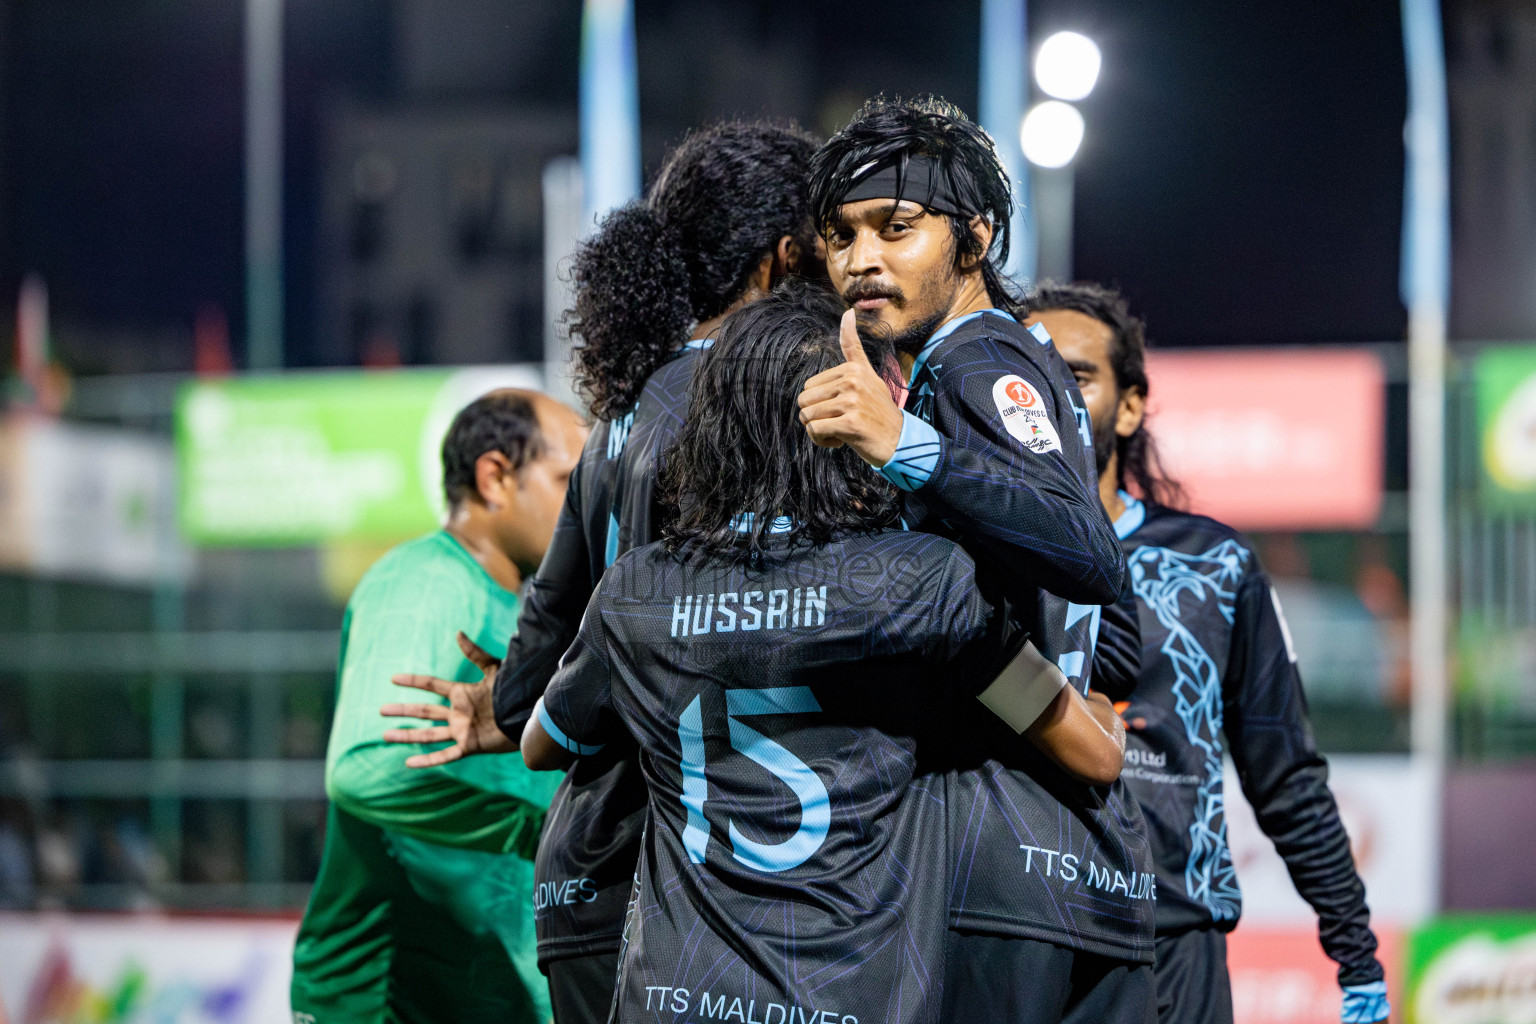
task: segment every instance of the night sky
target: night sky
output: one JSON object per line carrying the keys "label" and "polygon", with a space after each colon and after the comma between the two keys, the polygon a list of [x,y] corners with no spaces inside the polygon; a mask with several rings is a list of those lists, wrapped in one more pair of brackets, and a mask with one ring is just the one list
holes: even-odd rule
{"label": "night sky", "polygon": [[[1077,275],[1123,286],[1161,345],[1382,341],[1402,338],[1405,320],[1397,295],[1405,99],[1398,6],[1384,0],[1297,0],[1284,4],[1041,0],[1030,7],[1033,37],[1070,27],[1095,37],[1104,51],[1104,71],[1095,93],[1081,104],[1089,131],[1077,164]],[[57,322],[142,330],[189,326],[198,308],[212,301],[228,311],[236,339],[242,332],[241,5],[237,0],[6,0],[0,14],[0,302],[9,305],[22,271],[39,269],[50,283]],[[727,114],[779,113],[824,130],[869,92],[939,92],[974,111],[979,7],[898,0],[870,8],[792,0],[767,5],[639,1],[638,22],[643,132],[648,167],[689,124]],[[411,102],[394,60],[391,6],[380,0],[289,0],[287,27],[287,222],[288,360],[297,366],[313,362],[317,151],[323,111],[340,96],[367,103]],[[524,61],[478,102],[535,102],[575,113],[578,4],[539,17],[541,45],[521,47]]]}

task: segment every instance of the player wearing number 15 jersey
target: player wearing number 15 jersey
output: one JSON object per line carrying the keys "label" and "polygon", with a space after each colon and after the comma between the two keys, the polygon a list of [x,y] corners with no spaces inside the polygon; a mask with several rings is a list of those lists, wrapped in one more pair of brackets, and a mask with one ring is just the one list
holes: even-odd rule
{"label": "player wearing number 15 jersey", "polygon": [[[737,1019],[783,1024],[934,1021],[939,1013],[946,936],[948,856],[932,809],[941,796],[919,777],[929,750],[943,750],[949,710],[995,674],[1005,622],[979,593],[971,559],[950,540],[899,529],[895,491],[848,450],[818,451],[797,424],[795,398],[804,379],[840,361],[848,345],[861,346],[851,327],[840,348],[836,299],[817,290],[789,288],[731,317],[696,374],[690,419],[664,464],[662,490],[677,510],[665,543],[642,547],[618,559],[594,593],[579,635],[523,736],[522,750],[534,768],[557,763],[565,751],[585,756],[633,734],[649,793],[649,814],[616,994],[618,1020]],[[1096,731],[1083,699],[1067,687],[1029,739],[1053,750],[1053,736]],[[1117,765],[1119,745],[1098,731]]]}
{"label": "player wearing number 15 jersey", "polygon": [[[628,548],[659,539],[649,515],[654,469],[650,454],[672,436],[686,413],[686,394],[693,367],[726,313],[762,297],[785,273],[819,271],[805,203],[805,176],[815,142],[788,124],[732,121],[693,132],[663,159],[645,198],[612,212],[579,249],[572,263],[574,306],[571,315],[578,386],[597,422],[571,483],[550,550],[528,590],[516,635],[491,687],[466,688],[479,699],[465,702],[463,724],[443,731],[443,738],[470,737],[417,762],[475,752],[474,746],[512,747],[578,629],[583,611],[606,567]],[[632,744],[616,743],[574,765],[555,795],[538,849],[533,907],[540,965],[548,974],[556,1024],[607,1020],[622,928],[644,823],[646,792]]]}

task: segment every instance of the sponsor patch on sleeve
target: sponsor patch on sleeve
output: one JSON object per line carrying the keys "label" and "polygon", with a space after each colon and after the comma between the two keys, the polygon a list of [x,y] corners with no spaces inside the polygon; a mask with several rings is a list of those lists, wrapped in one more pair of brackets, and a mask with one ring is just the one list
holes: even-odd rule
{"label": "sponsor patch on sleeve", "polygon": [[1006,430],[1027,449],[1038,454],[1061,450],[1061,442],[1046,405],[1039,392],[1027,382],[1017,375],[1007,375],[998,379],[993,386],[993,398]]}

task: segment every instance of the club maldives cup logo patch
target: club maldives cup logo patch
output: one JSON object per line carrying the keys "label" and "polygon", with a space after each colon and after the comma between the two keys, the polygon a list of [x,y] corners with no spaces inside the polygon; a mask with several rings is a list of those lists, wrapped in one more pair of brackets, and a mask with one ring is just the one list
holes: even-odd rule
{"label": "club maldives cup logo patch", "polygon": [[1038,454],[1061,450],[1060,438],[1038,391],[1017,375],[1007,375],[998,379],[993,386],[993,399],[1008,433],[1021,442],[1027,449]]}

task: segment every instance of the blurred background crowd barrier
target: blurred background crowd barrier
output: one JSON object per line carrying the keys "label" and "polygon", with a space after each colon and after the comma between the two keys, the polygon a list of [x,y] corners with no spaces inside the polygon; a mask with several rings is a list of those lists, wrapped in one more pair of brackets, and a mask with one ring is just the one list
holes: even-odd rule
{"label": "blurred background crowd barrier", "polygon": [[[1240,6],[1098,0],[965,3],[951,11],[899,0],[876,16],[812,3],[586,0],[0,0],[0,298],[16,303],[0,439],[0,1022],[281,1020],[289,946],[323,847],[324,767],[342,611],[353,584],[383,550],[439,521],[437,445],[452,413],[491,386],[539,386],[566,397],[563,258],[597,215],[637,193],[641,172],[690,126],[729,114],[791,116],[826,134],[875,91],[945,93],[991,127],[1020,186],[1014,271],[1117,283],[1150,324],[1153,428],[1196,508],[1248,530],[1279,590],[1404,1020],[1470,1024],[1531,1019],[1536,982],[1536,456],[1536,2],[1516,0]],[[1242,1024],[1337,1020],[1337,989],[1304,906],[1232,782],[1228,823],[1247,906],[1230,955]],[[1089,35],[1097,75],[1030,78],[1034,44],[1062,28]],[[1423,680],[1422,584],[1443,571],[1444,692]],[[1438,81],[1444,139],[1402,131],[1426,110],[1422,83]],[[1453,285],[1433,318],[1436,258]],[[1443,398],[1443,432],[1423,434],[1424,412]],[[1437,216],[1450,218],[1450,242],[1426,247]],[[1450,175],[1438,201],[1432,188],[1436,158]]]}

